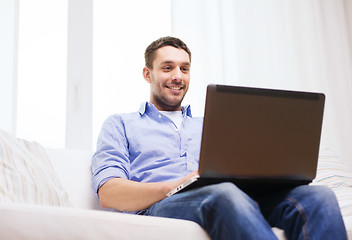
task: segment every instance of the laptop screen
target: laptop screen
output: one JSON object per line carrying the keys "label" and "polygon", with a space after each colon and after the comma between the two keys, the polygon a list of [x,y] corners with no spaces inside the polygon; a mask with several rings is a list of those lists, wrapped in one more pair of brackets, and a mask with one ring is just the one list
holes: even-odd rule
{"label": "laptop screen", "polygon": [[312,180],[315,176],[318,156],[325,98],[324,94],[292,91],[252,88],[218,85],[208,85],[207,92],[200,159],[199,172],[201,176],[215,177],[220,176],[225,177],[233,176],[241,178],[292,178]]}

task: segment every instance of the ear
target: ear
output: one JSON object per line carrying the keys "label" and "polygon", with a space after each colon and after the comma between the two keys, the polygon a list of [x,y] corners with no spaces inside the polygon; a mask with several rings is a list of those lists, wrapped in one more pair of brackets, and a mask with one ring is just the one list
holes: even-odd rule
{"label": "ear", "polygon": [[151,73],[149,68],[145,67],[143,69],[143,75],[145,80],[149,83],[151,83],[150,73],[151,75]]}

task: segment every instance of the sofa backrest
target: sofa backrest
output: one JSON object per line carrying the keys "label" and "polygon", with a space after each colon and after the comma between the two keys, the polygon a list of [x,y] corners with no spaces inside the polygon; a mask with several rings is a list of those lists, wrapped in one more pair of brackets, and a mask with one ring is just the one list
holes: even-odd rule
{"label": "sofa backrest", "polygon": [[99,202],[96,195],[93,191],[91,187],[91,160],[92,152],[88,151],[63,149],[45,148],[47,154],[60,180],[63,187],[67,192],[74,207],[88,209],[93,209],[102,210],[102,207],[100,207]]}

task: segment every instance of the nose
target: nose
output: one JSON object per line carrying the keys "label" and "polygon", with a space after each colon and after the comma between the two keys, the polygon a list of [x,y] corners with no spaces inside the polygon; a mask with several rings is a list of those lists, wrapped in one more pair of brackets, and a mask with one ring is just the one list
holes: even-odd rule
{"label": "nose", "polygon": [[183,74],[180,68],[178,67],[176,67],[173,72],[172,79],[174,81],[181,82],[183,77]]}

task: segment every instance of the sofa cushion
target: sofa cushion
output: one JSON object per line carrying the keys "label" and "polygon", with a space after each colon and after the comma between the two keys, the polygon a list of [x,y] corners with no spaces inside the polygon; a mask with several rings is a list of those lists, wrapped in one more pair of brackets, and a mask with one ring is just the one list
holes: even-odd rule
{"label": "sofa cushion", "polygon": [[1,239],[21,239],[32,240],[80,239],[89,240],[102,239],[117,240],[122,239],[167,240],[176,240],[180,239],[187,240],[210,240],[209,236],[199,225],[194,222],[183,220],[148,216],[144,216],[110,212],[84,209],[49,206],[44,206],[25,204],[0,204],[0,218],[1,222],[0,227]]}
{"label": "sofa cushion", "polygon": [[7,132],[0,130],[0,202],[28,203],[45,205],[68,206],[72,205],[67,194],[61,186],[60,182],[47,156],[43,147],[39,144],[35,142],[31,142],[13,137]]}

